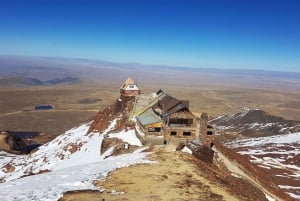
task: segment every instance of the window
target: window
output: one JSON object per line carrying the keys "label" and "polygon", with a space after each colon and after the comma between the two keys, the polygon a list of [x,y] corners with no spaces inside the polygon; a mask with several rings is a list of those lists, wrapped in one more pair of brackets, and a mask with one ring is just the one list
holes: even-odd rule
{"label": "window", "polygon": [[193,122],[193,119],[176,118],[170,118],[169,121],[169,126],[179,127],[192,126]]}
{"label": "window", "polygon": [[171,135],[173,136],[177,135],[177,132],[175,131],[171,131]]}
{"label": "window", "polygon": [[159,127],[149,127],[148,130],[148,132],[160,132],[161,130],[161,128]]}
{"label": "window", "polygon": [[183,136],[191,136],[191,132],[183,132]]}
{"label": "window", "polygon": [[149,127],[148,130],[148,132],[155,132],[155,128],[153,127]]}
{"label": "window", "polygon": [[134,85],[130,85],[129,88],[134,88]]}
{"label": "window", "polygon": [[213,135],[213,132],[211,131],[207,131],[207,135]]}

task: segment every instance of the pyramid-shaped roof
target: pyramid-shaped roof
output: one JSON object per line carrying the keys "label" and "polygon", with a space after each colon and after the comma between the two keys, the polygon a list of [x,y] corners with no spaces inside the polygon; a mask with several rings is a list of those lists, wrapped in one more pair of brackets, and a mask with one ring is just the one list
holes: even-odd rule
{"label": "pyramid-shaped roof", "polygon": [[133,86],[134,84],[134,88],[131,88],[131,90],[135,89],[133,90],[138,90],[137,86],[132,78],[128,77],[126,81],[124,82],[120,88],[125,90],[126,88],[127,90],[128,86]]}
{"label": "pyramid-shaped roof", "polygon": [[124,84],[129,85],[134,85],[135,83],[133,79],[129,77],[128,77]]}

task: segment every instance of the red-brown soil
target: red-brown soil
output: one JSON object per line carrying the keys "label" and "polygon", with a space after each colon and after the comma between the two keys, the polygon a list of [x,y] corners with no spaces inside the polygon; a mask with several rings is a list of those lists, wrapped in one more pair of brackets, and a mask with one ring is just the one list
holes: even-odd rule
{"label": "red-brown soil", "polygon": [[[244,172],[248,174],[250,177],[255,178],[255,181],[260,184],[266,189],[270,192],[283,200],[288,201],[292,201],[296,200],[292,198],[287,195],[283,190],[278,187],[278,180],[274,179],[274,173],[279,170],[274,169],[268,170],[270,169],[265,169],[254,164],[250,162],[250,158],[247,157],[237,153],[237,150],[234,150],[226,147],[221,144],[221,143],[216,142],[214,143],[218,150],[219,150],[232,160],[238,164],[240,168],[242,168]],[[291,183],[288,184],[292,185]]]}

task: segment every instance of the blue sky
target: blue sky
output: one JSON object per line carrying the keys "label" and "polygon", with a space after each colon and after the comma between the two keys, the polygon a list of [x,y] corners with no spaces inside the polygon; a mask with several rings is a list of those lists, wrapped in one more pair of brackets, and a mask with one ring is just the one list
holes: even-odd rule
{"label": "blue sky", "polygon": [[118,62],[136,62],[146,64],[154,64],[187,67],[220,68],[256,69],[273,70],[300,71],[300,1],[294,0],[271,1],[255,0],[226,0],[222,1],[218,0],[197,1],[187,0],[141,0],[137,1],[113,0],[102,1],[57,0],[18,1],[12,0],[1,1],[0,14],[0,54],[81,58],[96,59]]}

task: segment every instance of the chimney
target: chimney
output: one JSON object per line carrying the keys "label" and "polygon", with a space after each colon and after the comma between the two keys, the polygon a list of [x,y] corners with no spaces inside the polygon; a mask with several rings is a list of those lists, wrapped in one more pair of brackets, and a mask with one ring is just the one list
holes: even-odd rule
{"label": "chimney", "polygon": [[204,143],[206,142],[207,130],[208,117],[207,113],[202,113],[200,119],[200,131],[199,140],[203,142]]}

